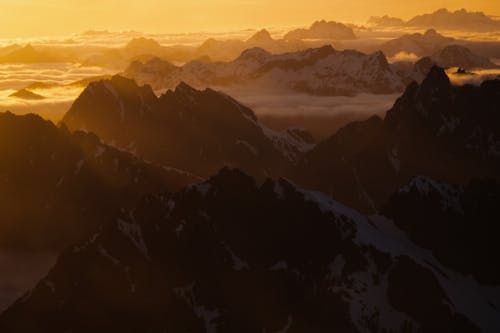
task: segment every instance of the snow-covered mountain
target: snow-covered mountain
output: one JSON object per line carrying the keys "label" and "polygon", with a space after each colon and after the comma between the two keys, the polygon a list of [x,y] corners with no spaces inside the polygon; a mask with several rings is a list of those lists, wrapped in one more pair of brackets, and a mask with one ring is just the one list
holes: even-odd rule
{"label": "snow-covered mountain", "polygon": [[358,93],[370,93],[381,94],[402,91],[406,83],[405,78],[400,77],[391,65],[389,65],[383,53],[377,52],[368,55],[353,50],[338,51],[329,46],[297,52],[274,55],[260,48],[254,48],[244,51],[236,60],[229,62],[204,63],[199,61],[191,62],[181,67],[176,67],[158,59],[153,60],[145,63],[135,62],[125,71],[125,76],[132,78],[143,84],[146,83],[152,85],[154,89],[171,89],[181,82],[185,82],[194,87],[201,88],[213,86],[249,86],[264,89],[286,89],[318,95],[354,95]]}
{"label": "snow-covered mountain", "polygon": [[72,130],[85,130],[95,133],[106,142],[127,150],[144,159],[153,161],[204,176],[210,176],[225,166],[239,167],[257,177],[285,174],[300,157],[314,146],[313,138],[303,131],[295,130],[276,132],[260,124],[252,110],[244,106],[225,94],[210,89],[197,90],[184,83],[180,83],[174,90],[169,90],[158,98],[154,94],[150,86],[139,86],[132,80],[117,76],[111,79],[90,84],[75,102],[62,121]]}
{"label": "snow-covered mountain", "polygon": [[322,194],[303,190],[284,180],[268,180],[260,186],[251,178],[236,170],[225,169],[208,181],[173,194],[148,196],[135,208],[116,217],[114,224],[64,252],[48,275],[0,316],[0,329],[4,332],[185,332],[382,332],[497,332],[500,328],[500,288],[481,285],[477,280],[446,267],[429,252],[410,241],[391,221],[381,216],[365,216],[344,206]]}
{"label": "snow-covered mountain", "polygon": [[479,86],[466,85],[458,87],[452,86],[444,70],[438,67],[433,67],[421,84],[415,82],[409,85],[405,92],[387,113],[384,120],[376,116],[365,121],[351,123],[307,153],[299,165],[297,175],[294,179],[304,187],[321,190],[349,205],[363,210],[376,211],[386,202],[392,193],[416,175],[426,175],[453,183],[464,184],[472,178],[492,177],[499,180],[500,160],[500,115],[498,107],[500,103],[500,80],[486,81]]}

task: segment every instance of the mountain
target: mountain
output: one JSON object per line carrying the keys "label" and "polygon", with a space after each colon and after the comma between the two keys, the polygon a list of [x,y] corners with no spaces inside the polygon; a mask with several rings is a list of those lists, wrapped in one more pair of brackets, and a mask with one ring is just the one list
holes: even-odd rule
{"label": "mountain", "polygon": [[463,46],[457,45],[449,45],[444,48],[432,56],[432,60],[439,66],[447,68],[454,67],[458,67],[468,69],[489,69],[498,68],[499,66],[493,63],[487,58],[476,54],[472,52],[467,48]]}
{"label": "mountain", "polygon": [[131,53],[135,56],[143,54],[156,54],[161,53],[162,47],[156,40],[148,38],[141,37],[139,38],[135,38],[130,41],[125,47],[125,52]]}
{"label": "mountain", "polygon": [[500,285],[500,268],[497,255],[500,251],[496,237],[500,231],[500,212],[498,208],[500,201],[500,187],[498,182],[493,180],[474,180],[465,185],[458,186],[436,181],[427,177],[420,176],[413,178],[409,184],[394,194],[383,210],[384,214],[393,220],[416,244],[432,250],[434,256],[449,267],[466,275],[472,275],[480,282],[487,285]]}
{"label": "mountain", "polygon": [[[487,58],[473,52],[464,46],[451,44],[438,51],[431,56],[423,57],[413,64],[411,63],[400,62],[393,64],[399,68],[398,71],[399,75],[413,78],[416,82],[422,82],[425,78],[433,66],[438,66],[449,69],[451,68],[458,67],[457,72],[473,76],[476,75],[468,70],[477,69],[494,69],[499,67]],[[494,73],[490,79],[487,75],[482,77],[482,81],[495,78]]]}
{"label": "mountain", "polygon": [[401,52],[410,53],[414,54],[419,57],[430,56],[441,50],[444,47],[455,42],[453,38],[443,36],[433,29],[429,29],[423,34],[420,33],[406,34],[400,37],[386,42],[380,45],[380,49],[388,56],[391,57]]}
{"label": "mountain", "polygon": [[235,60],[230,62],[202,63],[198,61],[188,63],[181,67],[177,67],[157,59],[143,64],[135,62],[125,71],[124,75],[134,79],[143,84],[150,84],[156,89],[171,89],[182,82],[198,88],[218,86],[241,86],[259,89],[290,90],[316,95],[354,95],[358,93],[369,93],[384,94],[403,91],[407,81],[398,75],[394,69],[387,61],[383,53],[377,52],[368,55],[353,50],[338,51],[329,46],[319,48],[309,49],[304,51],[274,55],[260,48],[254,48],[246,50]]}
{"label": "mountain", "polygon": [[367,23],[369,26],[378,27],[376,28],[393,27],[400,27],[405,25],[405,21],[401,19],[396,17],[392,17],[385,15],[383,16],[374,16],[370,17]]}
{"label": "mountain", "polygon": [[440,9],[432,13],[420,15],[416,16],[408,21],[405,25],[413,27],[421,27],[448,30],[453,30],[479,32],[497,32],[500,28],[500,21],[495,20],[481,12],[469,12],[464,9],[462,9],[452,12],[446,9]]}
{"label": "mountain", "polygon": [[20,99],[31,100],[40,100],[45,98],[44,96],[37,94],[29,90],[25,89],[22,89],[18,91],[9,95],[9,97],[20,98]]}
{"label": "mountain", "polygon": [[423,28],[428,29],[430,28],[444,30],[452,30],[472,32],[497,32],[500,27],[500,21],[484,14],[483,12],[469,12],[464,9],[457,10],[452,12],[447,9],[443,8],[435,11],[436,12],[416,16],[409,20],[405,21],[399,18],[385,16],[381,17],[371,17],[368,22],[369,25],[380,28],[391,27]]}
{"label": "mountain", "polygon": [[307,29],[299,29],[293,30],[287,33],[283,38],[286,40],[319,39],[330,40],[347,40],[356,39],[353,29],[341,23],[330,21],[321,20],[315,22]]}
{"label": "mountain", "polygon": [[[233,61],[247,49],[259,47],[268,52],[278,54],[288,52],[297,52],[297,51],[306,49],[309,47],[304,42],[297,40],[274,39],[267,29],[262,29],[246,40],[223,40],[209,39],[196,49],[191,59],[192,60],[204,57],[208,57],[214,61]],[[310,43],[314,45],[316,43]]]}
{"label": "mountain", "polygon": [[17,44],[13,44],[1,47],[0,48],[0,57],[2,57],[11,53],[14,51],[19,49],[23,47],[22,46]]}
{"label": "mountain", "polygon": [[0,198],[0,248],[3,250],[11,248],[23,250],[60,250],[68,245],[86,238],[91,233],[95,232],[122,208],[130,207],[141,197],[146,194],[175,190],[198,179],[171,169],[167,169],[145,163],[128,154],[102,144],[97,137],[80,132],[71,134],[64,128],[59,128],[35,115],[17,116],[10,113],[0,113]]}
{"label": "mountain", "polygon": [[433,66],[428,75],[421,84],[415,82],[409,85],[404,93],[387,113],[384,120],[376,116],[364,121],[351,123],[317,146],[306,154],[299,166],[296,178],[298,183],[305,187],[324,191],[347,205],[368,211],[378,211],[394,192],[408,182],[414,175],[424,175],[452,183],[464,184],[473,178],[491,178],[499,179],[500,161],[500,114],[497,107],[500,102],[500,80],[485,81],[479,86],[452,86],[443,69]]}
{"label": "mountain", "polygon": [[16,48],[11,52],[5,55],[0,57],[0,63],[40,63],[57,62],[62,61],[54,57],[36,49],[29,44],[21,48]]}
{"label": "mountain", "polygon": [[500,326],[496,288],[486,287],[444,266],[427,251],[415,245],[391,222],[380,216],[367,217],[338,203],[319,193],[305,191],[284,180],[268,180],[258,187],[253,179],[236,170],[225,169],[207,182],[186,188],[175,194],[148,196],[133,209],[116,218],[114,224],[64,252],[48,275],[0,316],[0,330],[7,332],[200,332],[370,332],[386,331],[429,332],[497,332]]}
{"label": "mountain", "polygon": [[205,177],[215,173],[223,166],[232,166],[239,167],[260,178],[266,175],[277,175],[285,173],[300,156],[314,145],[310,136],[294,131],[275,132],[259,124],[252,110],[240,104],[229,96],[211,89],[197,90],[182,82],[173,90],[169,90],[158,98],[153,92],[150,86],[138,86],[134,81],[116,75],[111,79],[90,84],[86,90],[79,96],[63,119],[64,124],[71,130],[85,130],[93,132],[107,142],[132,152],[141,158],[185,170]]}

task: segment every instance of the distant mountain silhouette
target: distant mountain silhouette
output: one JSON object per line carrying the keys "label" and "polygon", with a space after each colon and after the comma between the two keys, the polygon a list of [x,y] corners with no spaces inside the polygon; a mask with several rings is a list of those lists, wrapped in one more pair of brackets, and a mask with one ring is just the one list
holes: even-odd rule
{"label": "distant mountain silhouette", "polygon": [[226,95],[210,89],[196,90],[184,83],[179,84],[174,90],[168,91],[157,99],[150,86],[139,86],[133,81],[116,75],[113,79],[90,84],[75,102],[63,120],[70,130],[84,129],[95,133],[105,141],[134,152],[139,157],[192,172],[199,175],[208,176],[225,166],[239,167],[260,178],[266,175],[282,175],[305,151],[313,146],[312,138],[306,134],[294,131],[275,132],[259,124],[253,111]]}
{"label": "distant mountain silhouette", "polygon": [[18,91],[9,95],[9,97],[20,98],[20,99],[31,100],[40,100],[45,98],[44,96],[37,94],[29,90],[25,89],[22,89]]}
{"label": "distant mountain silhouette", "polygon": [[299,29],[293,30],[287,33],[283,38],[286,40],[316,39],[335,40],[345,40],[356,39],[353,29],[341,23],[331,21],[329,22],[324,20],[320,21],[317,21],[312,24],[310,28],[306,29]]}
{"label": "distant mountain silhouette", "polygon": [[459,67],[467,69],[489,69],[498,68],[499,66],[493,63],[487,58],[473,53],[467,48],[463,46],[457,45],[449,45],[444,48],[436,53],[432,56],[432,60],[439,66],[447,68],[452,67]]}
{"label": "distant mountain silhouette", "polygon": [[21,48],[18,48],[9,53],[5,55],[0,57],[0,63],[42,63],[59,62],[62,60],[55,57],[47,54],[43,52],[39,51],[29,44]]}
{"label": "distant mountain silhouette", "polygon": [[198,88],[218,86],[237,86],[252,87],[265,90],[292,90],[317,95],[354,95],[358,93],[366,93],[385,94],[403,91],[407,81],[405,77],[399,76],[386,59],[383,53],[377,52],[368,55],[352,50],[338,51],[329,46],[297,52],[274,55],[261,48],[254,48],[246,50],[235,60],[230,62],[202,63],[198,61],[188,63],[183,66],[179,67],[155,58],[147,63],[133,62],[125,72],[125,76],[132,78],[143,84],[150,84],[156,89],[172,89],[182,81]]}
{"label": "distant mountain silhouette", "polygon": [[453,30],[472,31],[498,31],[500,28],[500,21],[492,19],[481,12],[469,12],[464,9],[462,9],[452,12],[446,9],[440,9],[430,14],[425,14],[416,16],[407,22],[408,26]]}
{"label": "distant mountain silhouette", "polygon": [[455,43],[453,38],[443,36],[433,29],[429,29],[423,34],[418,33],[406,34],[398,38],[386,42],[381,45],[380,48],[387,56],[391,57],[401,52],[412,53],[419,57],[430,56],[434,54],[448,45]]}
{"label": "distant mountain silhouette", "polygon": [[370,25],[378,27],[398,27],[430,28],[446,30],[452,30],[476,32],[497,32],[500,28],[500,21],[492,18],[486,15],[482,12],[469,12],[464,9],[462,9],[452,12],[447,9],[443,8],[429,14],[418,15],[407,21],[406,22],[398,18],[383,16],[385,17],[371,17],[368,21]]}
{"label": "distant mountain silhouette", "polygon": [[404,26],[405,22],[405,21],[399,18],[386,15],[382,16],[374,16],[370,17],[367,23],[369,26],[382,27],[399,27]]}
{"label": "distant mountain silhouette", "polygon": [[0,113],[0,192],[2,199],[0,203],[0,249],[12,248],[24,250],[60,250],[68,245],[88,237],[89,233],[96,231],[120,210],[131,206],[137,199],[146,194],[175,190],[197,179],[177,171],[147,164],[128,154],[102,144],[97,137],[82,132],[71,134],[63,128],[59,128],[35,115],[17,116],[10,113]]}
{"label": "distant mountain silhouette", "polygon": [[7,332],[161,332],[165,331],[184,332],[326,332],[403,331],[442,332],[493,332],[500,327],[498,312],[489,299],[489,288],[468,280],[444,266],[430,254],[407,239],[403,232],[382,217],[367,217],[319,193],[305,191],[284,180],[267,180],[260,186],[251,178],[236,170],[225,169],[207,182],[186,188],[176,194],[148,196],[134,209],[116,217],[114,224],[64,252],[51,272],[33,289],[0,316],[0,330]]}
{"label": "distant mountain silhouette", "polygon": [[408,182],[414,175],[425,175],[455,183],[464,184],[472,178],[499,177],[500,163],[500,116],[498,112],[500,80],[487,81],[479,86],[453,87],[443,69],[433,66],[422,84],[412,83],[387,113],[385,119],[374,116],[366,121],[351,123],[306,154],[299,168],[298,181],[303,186],[324,191],[339,200],[351,206],[370,211],[377,211],[394,191]]}

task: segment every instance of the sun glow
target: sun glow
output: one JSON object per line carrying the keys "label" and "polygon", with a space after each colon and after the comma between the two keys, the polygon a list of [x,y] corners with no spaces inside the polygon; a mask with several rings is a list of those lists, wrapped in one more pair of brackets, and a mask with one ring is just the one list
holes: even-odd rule
{"label": "sun glow", "polygon": [[[407,19],[418,13],[427,12],[444,7],[453,10],[465,8],[471,11],[483,11],[500,17],[500,1],[480,0],[472,2],[464,0],[427,0],[405,3],[404,7],[399,0],[374,0],[364,1],[362,5],[357,1],[335,0],[314,0],[306,2],[299,0],[276,0],[271,2],[263,0],[234,1],[226,0],[169,1],[147,0],[140,1],[106,0],[53,0],[49,1],[27,0],[1,0],[0,20],[2,25],[1,37],[24,37],[46,35],[62,35],[79,32],[89,29],[132,30],[155,32],[177,32],[216,31],[279,26],[304,25],[321,18],[346,22],[364,23],[371,15],[389,15]],[[286,15],[275,14],[285,9]]]}

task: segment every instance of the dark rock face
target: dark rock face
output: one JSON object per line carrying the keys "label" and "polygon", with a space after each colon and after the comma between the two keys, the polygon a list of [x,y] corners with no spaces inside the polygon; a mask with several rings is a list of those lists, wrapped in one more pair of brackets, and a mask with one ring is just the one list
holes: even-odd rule
{"label": "dark rock face", "polygon": [[[139,157],[165,165],[172,166],[203,176],[209,176],[225,166],[239,167],[257,177],[262,178],[267,174],[272,175],[286,174],[286,170],[291,167],[291,162],[283,151],[276,147],[272,136],[258,123],[253,111],[226,95],[210,89],[200,91],[182,83],[173,91],[169,91],[157,99],[149,86],[138,87],[134,81],[115,76],[112,80],[91,84],[76,101],[62,121],[72,130],[84,129],[94,132],[105,141],[134,152]],[[299,137],[294,142],[306,144]]]}
{"label": "dark rock face", "polygon": [[438,182],[425,177],[417,177],[408,185],[392,196],[388,204],[382,212],[387,215],[417,243],[424,247],[432,250],[434,255],[442,262],[460,272],[473,275],[484,284],[496,285],[500,284],[500,268],[498,254],[500,250],[496,237],[500,231],[498,205],[500,201],[500,187],[496,181],[490,180],[475,180],[465,186],[455,186]]}
{"label": "dark rock face", "polygon": [[387,113],[384,120],[374,117],[364,121],[350,124],[308,152],[299,168],[297,179],[305,187],[318,189],[330,194],[341,201],[360,209],[376,210],[388,199],[390,195],[416,175],[424,175],[456,183],[464,184],[472,178],[492,177],[498,179],[500,144],[500,80],[485,81],[481,86],[471,86],[453,87],[442,69],[433,67],[422,84],[412,83]]}
{"label": "dark rock face", "polygon": [[[0,329],[4,332],[135,332],[139,331],[246,332],[276,331],[301,332],[317,332],[334,331],[349,332],[394,330],[408,332],[430,331],[451,332],[476,332],[478,323],[483,329],[489,325],[475,318],[473,323],[454,293],[450,293],[456,280],[451,274],[446,280],[439,273],[444,268],[432,258],[422,259],[423,253],[416,253],[414,246],[401,239],[398,247],[391,249],[385,245],[395,241],[378,223],[317,193],[302,191],[285,180],[269,181],[258,187],[253,179],[235,170],[225,169],[207,182],[189,187],[175,194],[147,196],[135,209],[123,213],[114,223],[63,254],[48,276],[0,317]],[[489,311],[485,316],[495,325],[500,325]],[[470,287],[465,290],[471,295],[481,291]]]}
{"label": "dark rock face", "polygon": [[0,246],[24,249],[60,249],[67,245],[86,238],[90,232],[95,232],[110,216],[114,216],[120,209],[130,207],[143,195],[177,189],[197,180],[193,177],[173,170],[168,170],[142,162],[128,154],[102,144],[98,138],[92,135],[79,132],[71,135],[65,128],[58,128],[51,123],[33,115],[19,116],[3,112],[0,116],[0,195],[2,199],[0,203]]}

